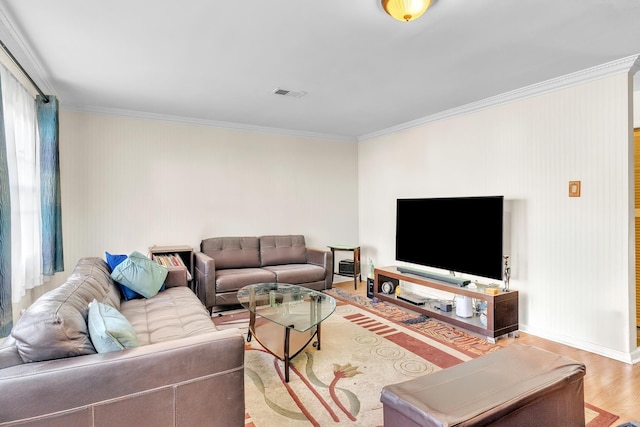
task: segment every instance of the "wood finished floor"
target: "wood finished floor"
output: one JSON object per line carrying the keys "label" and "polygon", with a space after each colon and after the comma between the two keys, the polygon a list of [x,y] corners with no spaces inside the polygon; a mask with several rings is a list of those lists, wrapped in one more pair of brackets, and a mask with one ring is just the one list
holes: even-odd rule
{"label": "wood finished floor", "polygon": [[[504,347],[515,340],[522,343],[539,347],[565,356],[585,364],[586,370],[584,389],[586,402],[606,410],[621,417],[612,425],[617,426],[632,421],[640,421],[640,363],[631,365],[592,353],[521,332],[519,338],[499,338],[496,343]],[[357,290],[354,290],[354,284],[353,280],[341,282],[342,278],[336,277],[337,282],[333,286],[361,295],[366,295],[366,282],[359,282]]]}

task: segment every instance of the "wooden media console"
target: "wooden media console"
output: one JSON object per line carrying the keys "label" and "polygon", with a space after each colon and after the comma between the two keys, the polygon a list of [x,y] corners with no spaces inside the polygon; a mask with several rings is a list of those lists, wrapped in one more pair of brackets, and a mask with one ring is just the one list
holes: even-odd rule
{"label": "wooden media console", "polygon": [[[488,341],[493,343],[497,337],[518,331],[518,291],[505,291],[501,290],[495,295],[485,293],[486,289],[492,287],[485,285],[477,284],[475,289],[450,284],[415,274],[399,272],[396,266],[375,268],[374,297],[409,309],[487,337]],[[423,305],[418,305],[400,299],[393,294],[382,293],[381,287],[384,282],[392,282],[396,287],[400,285],[400,280],[421,286],[475,299],[486,302],[486,326],[475,311],[472,317],[465,318],[457,316],[455,307],[450,311],[439,310],[440,305],[433,302],[428,302]]]}

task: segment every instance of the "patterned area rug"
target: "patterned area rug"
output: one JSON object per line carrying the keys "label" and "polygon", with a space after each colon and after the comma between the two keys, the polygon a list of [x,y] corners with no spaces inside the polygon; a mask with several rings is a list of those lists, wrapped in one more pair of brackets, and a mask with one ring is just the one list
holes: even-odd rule
{"label": "patterned area rug", "polygon": [[[255,339],[246,344],[245,367],[246,425],[260,427],[275,426],[383,426],[382,405],[379,400],[383,385],[400,382],[452,366],[501,348],[443,323],[383,302],[373,302],[366,298],[335,288],[327,292],[337,299],[338,305],[335,312],[322,325],[321,351],[310,345],[291,361],[290,383],[284,382],[284,364],[264,350]],[[246,332],[248,313],[242,309],[212,318],[219,328],[239,327]],[[588,427],[610,426],[618,417],[587,404],[585,410]]]}

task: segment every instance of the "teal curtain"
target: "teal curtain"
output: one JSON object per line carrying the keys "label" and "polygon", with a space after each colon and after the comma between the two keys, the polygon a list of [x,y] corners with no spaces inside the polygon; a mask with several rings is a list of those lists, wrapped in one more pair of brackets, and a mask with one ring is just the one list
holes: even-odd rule
{"label": "teal curtain", "polygon": [[11,275],[11,211],[9,179],[4,122],[4,115],[2,99],[2,88],[0,84],[0,337],[4,337],[8,336],[12,328],[13,318],[12,314]]}
{"label": "teal curtain", "polygon": [[36,99],[37,107],[37,120],[40,139],[41,206],[42,218],[42,240],[43,274],[47,277],[64,270],[62,233],[61,200],[59,156],[59,135],[58,100],[53,96],[48,96],[50,102],[46,102],[42,96],[38,95]]}

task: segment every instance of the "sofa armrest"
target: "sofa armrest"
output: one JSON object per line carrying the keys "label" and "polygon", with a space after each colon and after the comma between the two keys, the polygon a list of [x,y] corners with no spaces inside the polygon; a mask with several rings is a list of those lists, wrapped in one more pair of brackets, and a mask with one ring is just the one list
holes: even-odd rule
{"label": "sofa armrest", "polygon": [[320,266],[325,268],[325,289],[332,289],[333,273],[332,275],[333,267],[333,257],[331,252],[312,248],[307,248],[307,257],[308,263]]}
{"label": "sofa armrest", "polygon": [[207,309],[211,312],[212,308],[215,304],[215,287],[216,273],[215,260],[202,252],[196,252],[195,257],[196,294]]}
{"label": "sofa armrest", "polygon": [[168,267],[168,274],[165,280],[165,286],[168,288],[181,286],[188,287],[187,271],[186,267],[180,266],[175,266],[173,267]]}
{"label": "sofa armrest", "polygon": [[[213,332],[111,353],[97,354],[19,365],[2,370],[0,380],[0,422],[12,423],[34,417],[44,425],[55,420],[56,425],[119,425],[123,419],[132,425],[167,425],[168,420],[184,426],[211,425],[243,425],[245,412],[244,403],[244,340],[238,329]],[[224,389],[224,396],[219,394]]]}

